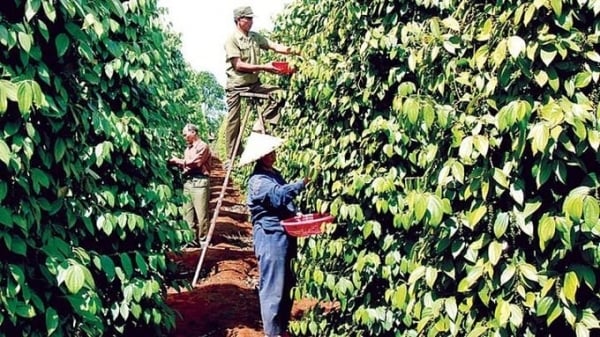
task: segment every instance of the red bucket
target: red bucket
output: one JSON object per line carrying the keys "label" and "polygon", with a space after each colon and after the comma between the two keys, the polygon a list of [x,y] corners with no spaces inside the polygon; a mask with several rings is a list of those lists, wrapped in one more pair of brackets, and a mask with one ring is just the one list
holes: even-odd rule
{"label": "red bucket", "polygon": [[321,225],[325,223],[330,223],[334,221],[334,217],[326,213],[323,214],[319,213],[308,214],[300,215],[287,219],[280,221],[281,224],[289,235],[297,237],[301,237],[318,234],[322,233]]}
{"label": "red bucket", "polygon": [[288,62],[284,61],[273,61],[272,63],[274,67],[280,71],[281,72],[288,75],[293,73],[293,71],[290,67]]}

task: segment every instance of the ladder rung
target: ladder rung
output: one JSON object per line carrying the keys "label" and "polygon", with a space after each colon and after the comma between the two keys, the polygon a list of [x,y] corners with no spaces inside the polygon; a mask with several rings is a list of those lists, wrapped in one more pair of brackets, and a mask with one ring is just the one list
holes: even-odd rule
{"label": "ladder rung", "polygon": [[250,92],[242,92],[241,94],[240,92],[240,97],[252,98],[263,99],[268,99],[270,95],[266,94]]}

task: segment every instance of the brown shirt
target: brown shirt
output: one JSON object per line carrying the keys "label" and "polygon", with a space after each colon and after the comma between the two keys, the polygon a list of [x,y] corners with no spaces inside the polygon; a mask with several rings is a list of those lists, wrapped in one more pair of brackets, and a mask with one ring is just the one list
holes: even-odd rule
{"label": "brown shirt", "polygon": [[206,143],[199,139],[187,147],[184,152],[184,156],[183,175],[191,175],[195,174],[208,176],[210,173],[210,163],[211,153],[209,147]]}

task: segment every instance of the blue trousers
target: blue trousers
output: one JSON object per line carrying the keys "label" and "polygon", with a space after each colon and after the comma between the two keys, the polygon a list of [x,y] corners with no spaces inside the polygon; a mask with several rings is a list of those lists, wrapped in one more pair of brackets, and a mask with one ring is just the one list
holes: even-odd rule
{"label": "blue trousers", "polygon": [[258,263],[260,277],[259,282],[259,298],[262,322],[265,335],[270,337],[284,334],[287,329],[291,314],[292,305],[291,290],[295,282],[295,278],[292,273],[291,268],[291,259],[295,256],[297,247],[296,239],[283,232],[264,231],[261,226],[253,226],[254,238],[254,248]]}

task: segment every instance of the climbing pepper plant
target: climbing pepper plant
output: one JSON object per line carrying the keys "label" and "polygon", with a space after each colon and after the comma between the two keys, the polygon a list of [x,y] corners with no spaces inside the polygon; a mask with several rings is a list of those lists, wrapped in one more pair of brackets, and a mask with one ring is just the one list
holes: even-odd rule
{"label": "climbing pepper plant", "polygon": [[276,38],[302,50],[302,58],[294,61],[299,71],[289,80],[288,99],[280,134],[289,139],[283,153],[286,175],[312,175],[313,183],[302,200],[304,210],[330,212],[337,220],[323,235],[302,239],[295,268],[299,281],[294,297],[319,299],[320,303],[291,329],[301,336],[592,336],[598,334],[600,310],[599,154],[600,0],[473,1],[469,0],[371,1],[299,0],[291,2],[276,23]]}
{"label": "climbing pepper plant", "polygon": [[0,8],[0,190],[0,336],[163,336],[175,325],[175,314],[165,303],[166,288],[180,286],[170,275],[174,268],[166,253],[177,250],[192,234],[180,219],[170,172],[165,165],[172,149],[180,149],[180,131],[198,97],[188,83],[196,76],[185,63],[179,51],[180,39],[165,28],[155,1],[3,0]]}

